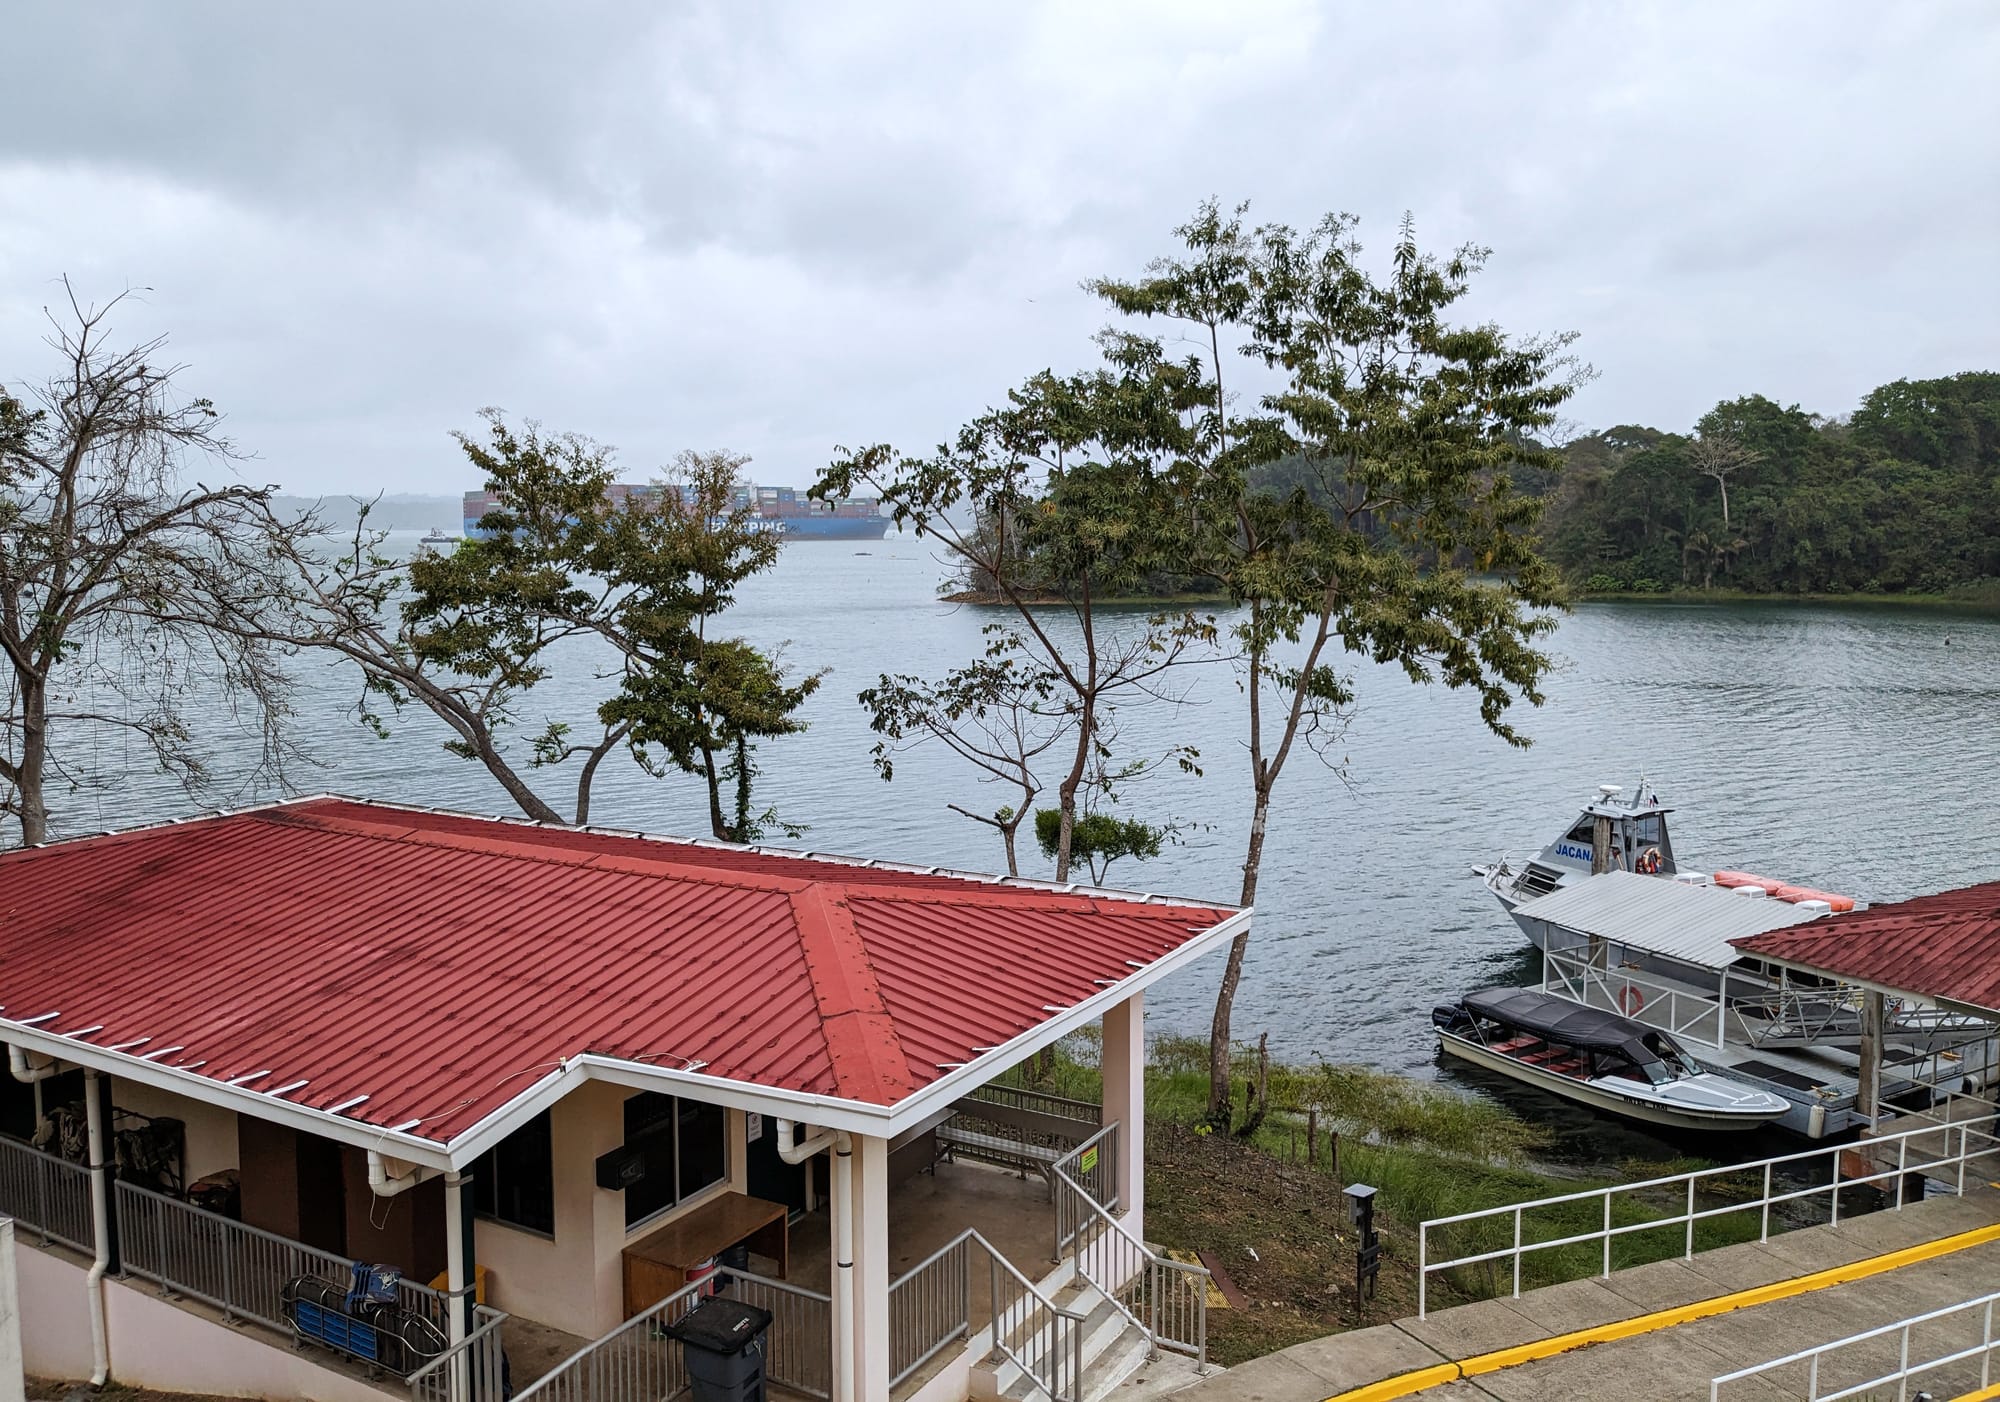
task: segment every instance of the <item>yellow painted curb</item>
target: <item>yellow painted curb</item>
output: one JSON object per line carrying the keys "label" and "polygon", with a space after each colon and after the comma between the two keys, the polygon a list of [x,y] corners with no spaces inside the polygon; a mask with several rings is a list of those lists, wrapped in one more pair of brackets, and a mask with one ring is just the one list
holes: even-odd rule
{"label": "yellow painted curb", "polygon": [[[1411,1372],[1334,1395],[1325,1402],[1392,1402],[1450,1382],[1509,1368],[1595,1344],[1629,1338],[1705,1318],[1859,1280],[2000,1239],[2000,1223],[1941,1238],[1860,1261],[1604,1325],[1576,1331]],[[2000,1386],[1958,1401],[1975,1402],[2000,1397]]]}
{"label": "yellow painted curb", "polygon": [[1991,1399],[2000,1399],[2000,1384],[1996,1384],[1972,1393],[1964,1394],[1952,1400],[1952,1402],[1991,1402]]}

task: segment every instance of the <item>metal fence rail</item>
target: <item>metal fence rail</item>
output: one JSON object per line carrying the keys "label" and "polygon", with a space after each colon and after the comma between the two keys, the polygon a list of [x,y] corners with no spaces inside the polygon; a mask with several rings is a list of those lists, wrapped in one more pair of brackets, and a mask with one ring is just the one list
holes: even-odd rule
{"label": "metal fence rail", "polygon": [[[1996,1306],[2000,1306],[2000,1293],[1994,1293],[1893,1323],[1714,1378],[1711,1383],[1710,1402],[1720,1402],[1726,1384],[1803,1365],[1807,1368],[1806,1389],[1801,1402],[1834,1402],[1838,1399],[1867,1395],[1894,1384],[1897,1402],[1907,1402],[1911,1381],[1959,1363],[1979,1362],[1979,1377],[1973,1396],[1985,1396],[1993,1383],[1996,1356],[2000,1356],[2000,1336],[1995,1333]],[[1865,1380],[1822,1391],[1821,1371],[1825,1361],[1843,1350],[1894,1336],[1899,1342],[1897,1367]],[[1980,1329],[1977,1343],[1912,1360],[1914,1330],[1958,1317]]]}
{"label": "metal fence rail", "polygon": [[889,1285],[891,1388],[913,1375],[947,1346],[970,1335],[970,1264],[974,1242],[962,1235]]}
{"label": "metal fence rail", "polygon": [[39,1232],[44,1242],[57,1242],[88,1254],[94,1253],[89,1170],[83,1166],[41,1151],[13,1138],[0,1137],[0,1212]]}
{"label": "metal fence rail", "polygon": [[474,1306],[473,1330],[465,1339],[409,1377],[407,1381],[412,1402],[506,1402],[506,1368],[503,1341],[503,1325],[509,1315],[482,1305]]}
{"label": "metal fence rail", "polygon": [[[663,1331],[697,1306],[713,1289],[708,1281],[691,1282],[572,1355],[531,1386],[515,1394],[514,1402],[652,1402],[677,1397],[689,1387],[682,1345]],[[769,1382],[815,1397],[830,1396],[831,1362],[830,1296],[732,1269],[732,1284],[722,1293],[773,1312],[774,1318],[766,1344],[765,1369]]]}
{"label": "metal fence rail", "polygon": [[[227,1319],[252,1321],[289,1334],[292,1326],[282,1312],[281,1292],[286,1280],[305,1275],[342,1285],[351,1278],[351,1261],[120,1181],[114,1186],[124,1271],[159,1285],[164,1293],[184,1295],[221,1309]],[[397,1305],[408,1313],[425,1317],[443,1333],[448,1333],[447,1301],[441,1293],[404,1278],[399,1284]]]}
{"label": "metal fence rail", "polygon": [[1130,1322],[1147,1334],[1149,1345],[1191,1355],[1206,1368],[1206,1318],[1210,1273],[1205,1269],[1156,1254],[1137,1239],[1111,1211],[1117,1204],[1119,1127],[1115,1122],[1053,1165],[1051,1178],[1056,1204],[1058,1255],[1066,1251],[1075,1258],[1080,1276],[1105,1294]]}
{"label": "metal fence rail", "polygon": [[[1969,1175],[2000,1170],[2000,1114],[1943,1125],[1932,1125],[1871,1137],[1854,1146],[1831,1146],[1729,1166],[1722,1166],[1424,1221],[1419,1230],[1419,1318],[1426,1316],[1430,1275],[1489,1262],[1510,1262],[1514,1298],[1521,1294],[1523,1261],[1532,1254],[1595,1243],[1601,1247],[1601,1275],[1610,1275],[1617,1237],[1681,1226],[1684,1234],[1683,1256],[1693,1257],[1698,1222],[1756,1211],[1759,1216],[1759,1240],[1769,1240],[1773,1206],[1823,1197],[1829,1202],[1829,1220],[1837,1224],[1841,1216],[1840,1192],[1847,1187],[1894,1183],[1894,1207],[1904,1206],[1906,1187],[1913,1174],[1948,1182],[1955,1193],[1964,1193]],[[1491,1225],[1506,1244],[1435,1261],[1430,1253],[1434,1233],[1470,1224],[1474,1230]],[[1538,1240],[1530,1238],[1527,1217],[1566,1209],[1602,1222],[1600,1226]],[[1675,1211],[1633,1222],[1614,1222],[1616,1201],[1671,1195],[1682,1205]],[[1761,1176],[1761,1192],[1711,1207],[1700,1204],[1701,1189],[1723,1187],[1725,1180]],[[1858,1150],[1894,1157],[1894,1166],[1866,1174],[1843,1176],[1840,1155]],[[1774,1181],[1775,1170],[1803,1171],[1824,1168],[1828,1182],[1793,1188]]]}
{"label": "metal fence rail", "polygon": [[1051,1093],[1019,1087],[987,1083],[968,1093],[963,1099],[975,1102],[981,1101],[1066,1119],[1102,1124],[1102,1106],[1097,1103],[1059,1096]]}

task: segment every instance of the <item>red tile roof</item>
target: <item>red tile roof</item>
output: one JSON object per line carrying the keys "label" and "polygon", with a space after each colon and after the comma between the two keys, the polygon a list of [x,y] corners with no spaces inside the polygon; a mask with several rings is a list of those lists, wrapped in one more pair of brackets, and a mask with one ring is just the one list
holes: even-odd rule
{"label": "red tile roof", "polygon": [[2000,881],[1824,917],[1809,923],[1732,941],[1744,953],[1779,958],[1837,976],[1917,995],[2000,1012]]}
{"label": "red tile roof", "polygon": [[0,1024],[19,1023],[225,1082],[259,1073],[249,1085],[290,1101],[443,1143],[485,1118],[568,1057],[586,1053],[887,1106],[1168,954],[1230,917],[1230,910],[714,845],[535,826],[335,799],[318,799],[0,854]]}

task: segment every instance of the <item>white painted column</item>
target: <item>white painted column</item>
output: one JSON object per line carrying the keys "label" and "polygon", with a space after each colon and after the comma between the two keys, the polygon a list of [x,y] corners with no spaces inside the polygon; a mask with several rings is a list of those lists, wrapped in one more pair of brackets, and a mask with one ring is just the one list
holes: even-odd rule
{"label": "white painted column", "polygon": [[16,1270],[15,1223],[11,1218],[0,1218],[0,1402],[25,1402],[24,1364],[20,1328],[18,1283]]}
{"label": "white painted column", "polygon": [[[465,1191],[470,1179],[455,1172],[447,1172],[444,1177],[448,1341],[455,1346],[469,1335],[474,1274],[468,1265],[475,1233],[471,1224],[471,1211],[475,1200]],[[451,1402],[464,1402],[470,1395],[465,1359],[461,1356],[451,1366],[448,1387]]]}
{"label": "white painted column", "polygon": [[852,1135],[853,1152],[850,1209],[853,1214],[854,1286],[852,1337],[856,1402],[887,1402],[890,1391],[888,1149],[887,1140],[881,1136]]}
{"label": "white painted column", "polygon": [[1145,1123],[1144,1088],[1145,1051],[1143,993],[1136,993],[1106,1012],[1102,1020],[1102,1117],[1106,1124],[1116,1121],[1121,1125],[1115,1182],[1125,1226],[1137,1239],[1144,1240],[1144,1191]]}

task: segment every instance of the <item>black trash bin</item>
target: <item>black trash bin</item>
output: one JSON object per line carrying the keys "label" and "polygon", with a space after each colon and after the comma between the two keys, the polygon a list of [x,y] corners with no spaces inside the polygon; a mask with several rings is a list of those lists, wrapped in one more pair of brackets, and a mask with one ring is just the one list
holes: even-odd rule
{"label": "black trash bin", "polygon": [[715,1289],[717,1293],[725,1292],[734,1281],[734,1276],[730,1272],[747,1273],[750,1265],[750,1251],[747,1242],[739,1242],[722,1250],[717,1257],[719,1269],[715,1279]]}
{"label": "black trash bin", "polygon": [[709,1298],[663,1331],[682,1343],[694,1402],[766,1402],[765,1338],[773,1317],[771,1312],[727,1297],[718,1296]]}

